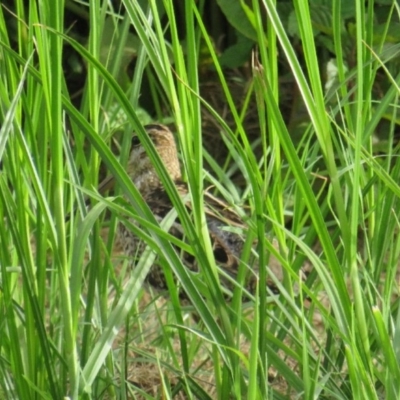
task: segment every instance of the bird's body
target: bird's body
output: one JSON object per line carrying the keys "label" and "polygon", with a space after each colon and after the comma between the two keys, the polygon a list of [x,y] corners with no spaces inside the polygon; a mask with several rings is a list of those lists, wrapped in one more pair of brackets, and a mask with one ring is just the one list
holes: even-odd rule
{"label": "bird's body", "polygon": [[[230,226],[235,227],[244,226],[237,214],[230,210],[224,202],[210,195],[205,195],[205,201],[206,219],[215,260],[218,266],[234,279],[237,274],[244,241],[241,235],[226,228]],[[128,174],[157,219],[161,221],[173,207],[172,203],[159,177],[146,152],[136,136],[132,141],[132,147],[128,162],[127,170]],[[191,206],[186,199],[188,192],[187,184],[182,179],[180,167],[176,145],[171,131],[165,126],[157,124],[145,126],[146,131],[153,143],[168,173],[175,184],[178,191],[185,200],[186,205],[189,210]],[[117,240],[124,254],[134,261],[140,256],[144,246],[131,230],[120,222],[118,229],[118,235]],[[166,283],[162,268],[156,263],[150,270],[147,280],[151,285],[159,289],[166,289]],[[198,271],[198,266],[194,257],[185,253],[181,253],[185,265],[192,271]],[[171,234],[182,240],[185,236],[178,218],[169,230]],[[252,273],[247,288],[251,291],[255,288],[256,274]]]}

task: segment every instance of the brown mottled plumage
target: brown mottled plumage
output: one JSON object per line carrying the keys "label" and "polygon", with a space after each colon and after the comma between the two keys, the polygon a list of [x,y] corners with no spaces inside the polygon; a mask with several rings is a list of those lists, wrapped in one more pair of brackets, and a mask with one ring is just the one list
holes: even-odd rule
{"label": "brown mottled plumage", "polygon": [[[159,177],[139,140],[135,135],[132,140],[132,147],[127,166],[127,172],[138,190],[140,191],[145,200],[152,197],[152,192],[158,189],[162,186]],[[168,128],[162,125],[154,124],[145,126],[146,131],[152,141],[172,180],[176,181],[181,179],[181,174],[178,156],[175,142],[172,134]]]}
{"label": "brown mottled plumage", "polygon": [[[216,262],[227,274],[234,278],[238,273],[239,259],[242,251],[244,240],[240,235],[224,228],[228,226],[244,227],[238,215],[231,211],[225,203],[209,194],[205,194],[207,223]],[[132,138],[132,149],[129,157],[127,169],[128,174],[155,216],[160,220],[170,211],[173,206],[160,180],[156,171],[137,137]],[[144,126],[178,191],[184,197],[188,192],[187,185],[181,179],[181,172],[176,145],[171,131],[165,126],[158,124]],[[123,250],[124,254],[133,258],[139,257],[144,248],[137,237],[126,227],[120,222],[118,230],[118,241]],[[166,289],[166,283],[161,266],[155,264],[150,271],[147,279],[149,283],[159,289]],[[198,267],[194,258],[188,254],[182,254],[183,261],[190,270],[197,271]],[[181,239],[185,236],[178,219],[170,229],[170,233]],[[257,278],[256,274],[251,275],[246,289],[253,292]],[[190,203],[185,204],[190,210]]]}

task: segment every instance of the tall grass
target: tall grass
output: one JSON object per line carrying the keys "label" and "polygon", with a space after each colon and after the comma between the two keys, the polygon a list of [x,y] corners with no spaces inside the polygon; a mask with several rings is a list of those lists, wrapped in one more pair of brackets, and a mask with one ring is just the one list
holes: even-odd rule
{"label": "tall grass", "polygon": [[[0,266],[1,270],[0,377],[2,398],[172,398],[179,392],[187,398],[352,398],[396,398],[400,388],[398,316],[396,279],[400,246],[398,232],[399,163],[393,143],[397,117],[398,77],[390,75],[383,46],[374,44],[373,6],[357,3],[356,24],[357,59],[354,70],[345,73],[342,47],[340,2],[334,2],[332,13],[339,80],[332,98],[323,97],[322,72],[315,50],[310,13],[306,2],[294,1],[303,46],[305,66],[301,66],[272,0],[254,1],[246,11],[258,35],[258,55],[254,54],[252,94],[257,98],[262,151],[254,152],[241,119],[244,110],[238,109],[202,18],[202,2],[185,2],[185,45],[181,40],[172,0],[164,0],[162,7],[151,1],[143,10],[135,2],[122,1],[125,13],[112,9],[110,3],[87,2],[90,31],[86,47],[64,31],[64,2],[30,3],[28,10],[18,0],[13,14],[0,6],[0,156],[2,163],[0,181]],[[248,227],[239,271],[231,300],[227,302],[206,224],[203,193],[210,183],[243,218]],[[139,112],[140,92],[145,74],[149,77],[155,103],[174,124],[192,209],[189,214],[144,130]],[[159,225],[125,172],[131,133],[135,130],[156,168],[175,207]],[[300,143],[294,143],[279,109],[278,51],[284,53],[299,88],[310,120]],[[201,108],[206,107],[220,127],[220,133],[246,182],[242,191],[237,189],[226,171],[203,148]],[[200,95],[198,71],[200,43],[206,44],[235,125],[230,126]],[[114,239],[117,222],[122,219],[148,246],[132,271],[123,260],[115,261]],[[85,60],[87,79],[79,106],[72,101],[63,72],[63,46],[71,46]],[[165,306],[141,301],[144,280],[156,257],[163,268],[169,286]],[[243,297],[247,266],[255,250],[261,265],[269,265],[272,256],[282,264],[283,280],[275,279],[267,269],[261,268],[256,294]],[[131,29],[139,36],[134,78],[122,85],[119,79]],[[152,393],[128,372],[138,364],[158,373],[157,390]],[[385,70],[391,85],[378,105],[373,102],[370,91],[379,67]],[[114,196],[100,195],[97,190],[102,162],[118,182]],[[383,117],[392,121],[379,158],[374,155],[373,132]],[[194,255],[201,267],[198,276],[189,273],[172,244]],[[116,129],[124,130],[119,159],[111,150],[111,137]],[[188,242],[172,237],[167,230],[178,216]],[[115,26],[105,57],[103,33],[111,26]],[[273,278],[281,294],[273,295],[263,282]],[[188,294],[191,306],[183,306],[179,298],[179,285]],[[305,282],[301,270],[306,262],[313,267]],[[112,111],[116,107],[124,113],[123,126]],[[267,382],[271,369],[279,375],[275,382]],[[203,172],[204,157],[215,171]],[[293,214],[290,231],[284,224],[289,213]],[[265,11],[268,21],[266,29],[261,16]]]}

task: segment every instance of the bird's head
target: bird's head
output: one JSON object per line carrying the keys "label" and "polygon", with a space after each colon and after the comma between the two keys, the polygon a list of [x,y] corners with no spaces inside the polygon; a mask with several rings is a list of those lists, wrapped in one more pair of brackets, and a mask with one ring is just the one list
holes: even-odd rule
{"label": "bird's head", "polygon": [[[137,136],[133,136],[132,141],[132,145],[127,167],[127,171],[132,180],[135,184],[139,191],[141,191],[152,188],[160,184],[160,180],[156,171],[142,144]],[[159,124],[151,124],[144,127],[172,180],[175,181],[181,178],[181,173],[176,144],[172,132],[166,126]]]}
{"label": "bird's head", "polygon": [[[138,137],[134,135],[131,142],[131,148],[127,165],[127,173],[139,191],[144,195],[148,192],[161,185],[159,177],[152,163]],[[173,181],[181,179],[181,173],[176,144],[172,133],[167,126],[159,124],[144,125],[144,127],[168,173]],[[110,176],[103,181],[99,187],[100,193],[104,192],[112,187],[115,181],[114,177]]]}

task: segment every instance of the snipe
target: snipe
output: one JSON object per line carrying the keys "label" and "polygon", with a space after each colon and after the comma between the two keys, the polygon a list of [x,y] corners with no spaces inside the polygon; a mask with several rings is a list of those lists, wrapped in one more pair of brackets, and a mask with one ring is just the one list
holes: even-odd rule
{"label": "snipe", "polygon": [[[238,272],[240,258],[244,243],[243,236],[228,229],[226,226],[243,227],[243,223],[238,215],[234,212],[221,200],[209,194],[204,195],[205,202],[206,218],[216,264],[234,279]],[[172,203],[152,163],[136,135],[132,140],[132,146],[127,166],[128,174],[157,219],[161,220],[173,207]],[[175,184],[179,194],[184,198],[188,193],[188,186],[182,179],[180,166],[176,144],[172,133],[166,126],[159,124],[152,124],[144,127],[153,143],[168,173]],[[133,264],[144,247],[139,240],[124,224],[119,223],[117,241],[127,257],[132,257]],[[157,289],[166,289],[166,283],[162,268],[156,263],[151,269],[146,280]],[[183,252],[182,256],[184,264],[192,271],[199,271],[195,258]],[[258,268],[256,264],[250,274],[246,288],[249,292],[253,292],[256,284]],[[170,233],[182,239],[185,235],[178,219],[171,228]],[[272,260],[270,266],[274,271],[275,275],[282,275],[281,268],[277,260]],[[185,204],[190,210],[190,202]],[[231,284],[228,289],[233,289]],[[105,182],[103,186],[109,183]],[[181,254],[181,250],[177,249]]]}

